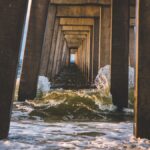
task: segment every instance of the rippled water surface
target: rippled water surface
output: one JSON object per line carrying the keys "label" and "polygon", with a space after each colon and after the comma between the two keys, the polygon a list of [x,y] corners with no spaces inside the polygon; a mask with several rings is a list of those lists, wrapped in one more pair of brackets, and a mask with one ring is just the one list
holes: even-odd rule
{"label": "rippled water surface", "polygon": [[116,111],[111,102],[110,98],[103,98],[95,93],[84,91],[77,92],[65,91],[55,91],[44,97],[38,100],[32,101],[26,101],[25,103],[21,103],[15,102],[14,105],[10,130],[9,140],[0,141],[0,150],[132,150],[150,150],[150,141],[143,139],[136,139],[132,136],[133,134],[133,125],[132,121],[133,117],[133,110],[131,109],[125,110],[121,113]]}
{"label": "rippled water surface", "polygon": [[3,150],[11,149],[20,150],[24,149],[35,150],[58,150],[62,149],[66,150],[70,149],[71,150],[97,150],[101,149],[108,150],[114,150],[121,149],[119,150],[133,149],[138,150],[136,149],[149,150],[150,142],[147,140],[137,140],[132,137],[132,133],[133,129],[132,127],[132,123],[126,122],[114,123],[92,122],[64,122],[46,123],[41,121],[22,120],[18,122],[12,121],[9,139],[0,143],[0,148]]}
{"label": "rippled water surface", "polygon": [[11,125],[11,129],[10,138],[12,140],[7,143],[13,143],[15,149],[17,143],[20,148],[41,149],[86,149],[111,148],[119,147],[119,145],[124,145],[129,139],[132,133],[132,124],[130,123],[126,123],[112,124],[108,123],[90,122],[71,122],[65,123],[67,122],[59,123],[52,123],[48,124],[43,122],[31,121],[21,121],[19,124],[13,121]]}

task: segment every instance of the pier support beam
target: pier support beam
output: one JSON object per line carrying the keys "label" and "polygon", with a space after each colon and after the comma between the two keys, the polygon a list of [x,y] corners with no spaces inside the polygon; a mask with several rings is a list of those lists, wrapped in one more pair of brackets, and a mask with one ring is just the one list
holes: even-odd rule
{"label": "pier support beam", "polygon": [[95,5],[91,6],[85,5],[86,6],[79,5],[77,6],[73,5],[75,6],[71,5],[63,5],[65,6],[58,5],[57,8],[57,17],[68,18],[72,17],[77,18],[90,18],[99,17],[100,13],[100,8],[98,5],[96,6],[97,5],[93,6]]}
{"label": "pier support beam", "polygon": [[87,4],[98,5],[110,5],[111,3],[111,1],[109,0],[79,0],[73,1],[75,0],[68,0],[70,1],[66,0],[51,0],[52,5],[53,4],[62,5],[70,5],[68,4],[73,5],[83,5]]}
{"label": "pier support beam", "polygon": [[61,61],[60,66],[60,70],[65,66],[65,62],[64,64],[66,58],[66,54],[67,46],[66,41],[64,40],[62,52]]}
{"label": "pier support beam", "polygon": [[58,31],[59,27],[59,21],[61,21],[57,18],[56,17],[54,28],[52,41],[51,45],[52,43],[50,51],[51,52],[49,56],[48,68],[47,72],[47,76],[49,79],[50,81],[52,79],[52,75],[53,67],[54,59],[56,46],[57,40]]}
{"label": "pier support beam", "polygon": [[66,56],[67,54],[66,61],[66,65],[69,66],[70,62],[70,51],[68,47],[67,53]]}
{"label": "pier support beam", "polygon": [[100,28],[100,52],[99,67],[100,69],[100,67],[104,67],[106,65],[110,65],[110,54],[111,44],[110,40],[111,24],[111,7],[102,7],[101,10],[100,25],[101,23]]}
{"label": "pier support beam", "polygon": [[94,48],[94,41],[93,43],[94,37],[93,39],[94,33],[94,27],[91,27],[90,36],[90,69],[89,69],[90,71],[90,75],[89,79],[90,77],[90,82],[93,83],[94,82],[93,77],[93,56],[94,52],[93,54]]}
{"label": "pier support beam", "polygon": [[0,1],[0,21],[1,19],[0,28],[0,94],[0,122],[1,120],[0,127],[0,139],[4,139],[8,137],[8,135],[10,123],[11,112],[14,93],[14,91],[16,76],[17,67],[19,55],[19,51],[20,45],[23,26],[27,5],[27,1],[25,0],[17,0],[13,1],[7,0],[3,0],[5,1]]}
{"label": "pier support beam", "polygon": [[45,29],[47,16],[49,3],[49,0],[33,0],[31,11],[31,16],[29,25],[29,29],[27,38],[26,49],[23,64],[23,68],[21,76],[19,91],[19,95],[18,99],[19,101],[23,101],[27,99],[34,99],[36,96],[37,84],[39,71],[41,55]]}
{"label": "pier support beam", "polygon": [[64,37],[61,31],[61,37],[59,46],[59,50],[57,58],[56,70],[56,74],[58,74],[60,71],[60,66],[62,62],[61,63],[62,58],[61,60],[63,52],[64,38]]}
{"label": "pier support beam", "polygon": [[135,105],[135,133],[136,137],[145,138],[146,138],[150,139],[150,126],[149,128],[150,120],[150,90],[149,92],[150,86],[150,39],[150,15],[149,17],[150,11],[150,1],[148,0],[137,0],[137,12],[136,31],[136,51],[137,55],[136,68],[136,90],[135,94],[136,98]]}
{"label": "pier support beam", "polygon": [[99,47],[100,49],[99,45],[100,41],[99,43],[99,36],[100,38],[99,34],[100,32],[99,33],[100,29],[100,20],[99,19],[95,19],[94,28],[94,45],[93,60],[93,80],[94,80],[98,73],[98,69],[99,65],[98,67],[99,61]]}
{"label": "pier support beam", "polygon": [[52,67],[52,78],[55,77],[57,68],[57,61],[60,48],[61,40],[62,34],[62,30],[61,32],[62,27],[60,25],[59,27],[57,37],[57,39],[55,51],[54,59]]}
{"label": "pier support beam", "polygon": [[56,6],[50,4],[49,7],[47,20],[45,33],[44,38],[43,46],[42,51],[41,62],[40,71],[40,75],[42,75],[46,76],[47,74],[48,65],[49,61],[49,55],[51,55],[51,49],[53,34],[55,22],[56,14]]}
{"label": "pier support beam", "polygon": [[94,23],[94,19],[90,18],[60,18],[60,25],[67,26],[68,25],[69,26],[73,25],[86,26],[92,26]]}
{"label": "pier support beam", "polygon": [[90,83],[90,74],[91,70],[90,69],[90,46],[91,48],[90,35],[91,34],[90,32],[87,36],[87,75],[88,83]]}
{"label": "pier support beam", "polygon": [[86,40],[84,40],[86,39],[82,40],[83,50],[83,70],[84,78],[86,78],[86,59],[87,55],[86,50],[87,49]]}
{"label": "pier support beam", "polygon": [[129,47],[129,0],[112,0],[112,40],[111,51],[112,49],[111,56],[111,91],[113,100],[113,104],[117,106],[120,110],[121,109],[124,107],[128,107],[128,65]]}
{"label": "pier support beam", "polygon": [[130,66],[134,68],[135,68],[136,58],[135,45],[135,37],[134,26],[130,26],[130,35],[129,33],[130,37],[129,44],[130,49],[129,47],[130,57]]}

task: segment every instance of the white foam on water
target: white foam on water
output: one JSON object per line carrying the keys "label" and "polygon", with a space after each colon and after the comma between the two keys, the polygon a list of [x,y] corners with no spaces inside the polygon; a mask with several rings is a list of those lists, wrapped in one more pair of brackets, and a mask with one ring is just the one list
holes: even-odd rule
{"label": "white foam on water", "polygon": [[106,96],[109,96],[110,94],[110,65],[108,65],[104,67],[99,70],[98,75],[97,75],[95,80],[95,84],[97,88],[98,89],[102,92],[100,93]]}
{"label": "white foam on water", "polygon": [[[109,95],[110,93],[110,84],[111,80],[110,82],[111,78],[111,66],[109,65],[107,65],[101,68],[100,69],[97,76],[96,75],[95,84],[97,88],[98,89],[105,95]],[[129,66],[129,88],[133,88],[134,86],[134,68],[133,68]]]}
{"label": "white foam on water", "polygon": [[[37,95],[42,95],[46,94],[50,91],[51,85],[51,84],[48,79],[48,78],[44,76],[40,76],[38,77],[37,90]],[[20,78],[17,78],[16,83],[15,98],[17,101],[19,87],[20,83]]]}
{"label": "white foam on water", "polygon": [[80,150],[84,149],[97,150],[101,149],[114,150],[118,149],[123,150],[130,149],[134,147],[135,150],[139,149],[142,150],[150,150],[150,141],[145,139],[137,139],[132,136],[133,132],[133,124],[129,122],[112,123],[94,122],[73,122],[49,123],[45,123],[42,121],[23,120],[18,122],[11,122],[11,126],[9,138],[8,140],[0,141],[0,149],[5,150],[19,150],[23,149],[36,150],[62,149],[75,149]]}
{"label": "white foam on water", "polygon": [[129,88],[134,88],[135,84],[135,79],[134,81],[135,77],[135,73],[134,68],[129,66]]}
{"label": "white foam on water", "polygon": [[39,76],[38,80],[37,93],[41,93],[39,92],[44,93],[48,93],[49,92],[51,87],[51,83],[49,81],[47,77],[43,76]]}

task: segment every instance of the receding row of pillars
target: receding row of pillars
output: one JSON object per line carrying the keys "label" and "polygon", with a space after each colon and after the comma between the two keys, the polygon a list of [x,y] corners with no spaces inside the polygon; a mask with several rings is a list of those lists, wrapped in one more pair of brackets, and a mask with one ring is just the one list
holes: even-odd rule
{"label": "receding row of pillars", "polygon": [[[89,26],[85,26],[84,29],[87,28],[86,33],[86,38],[81,40],[81,44],[77,49],[77,58],[76,62],[88,81],[92,81],[97,74],[99,68],[108,64],[111,64],[111,91],[113,99],[113,103],[120,108],[127,107],[128,103],[128,80],[129,48],[129,28],[130,30],[129,0],[112,0],[112,7],[102,7],[99,19],[96,14],[94,18],[94,24]],[[51,5],[48,0],[33,0],[32,3],[31,13],[28,32],[25,52],[19,90],[19,100],[22,101],[26,99],[34,99],[36,95],[36,91],[38,78],[39,75],[43,75],[51,79],[55,77],[59,72],[69,61],[70,56],[68,43],[64,37],[64,32],[70,32],[68,27],[60,25],[60,17],[57,17],[57,9],[55,5]],[[0,27],[0,67],[1,65],[0,80],[0,139],[3,139],[8,137],[14,91],[19,54],[22,32],[27,6],[27,0],[17,0],[13,1],[5,0],[0,2],[0,18],[1,22]],[[149,15],[150,11],[150,0],[137,0],[136,7],[136,75],[135,106],[135,120],[134,125],[136,137],[146,138],[150,138],[150,128],[149,130],[150,117],[149,113],[150,109],[149,93],[150,83],[150,56],[149,51],[150,45],[149,41],[150,37],[150,19]],[[72,31],[74,27],[71,27],[70,31]]]}

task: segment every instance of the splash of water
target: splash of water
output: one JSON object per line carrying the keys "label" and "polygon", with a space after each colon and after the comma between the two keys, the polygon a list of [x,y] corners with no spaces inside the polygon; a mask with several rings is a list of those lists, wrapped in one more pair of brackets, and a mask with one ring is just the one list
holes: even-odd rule
{"label": "splash of water", "polygon": [[44,120],[49,121],[55,121],[53,120],[62,121],[66,121],[70,120],[77,121],[99,121],[97,120],[104,121],[110,121],[127,120],[131,120],[133,116],[133,111],[129,109],[122,112],[117,112],[115,106],[113,106],[111,97],[103,96],[102,96],[98,90],[92,90],[88,89],[90,90],[82,90],[78,91],[68,90],[57,90],[49,92],[48,94],[41,98],[34,101],[30,101],[30,100],[26,101],[22,106],[18,105],[17,106],[21,109],[25,110],[25,107],[29,108],[32,111],[28,111],[30,116],[32,117],[34,116],[44,118]]}

